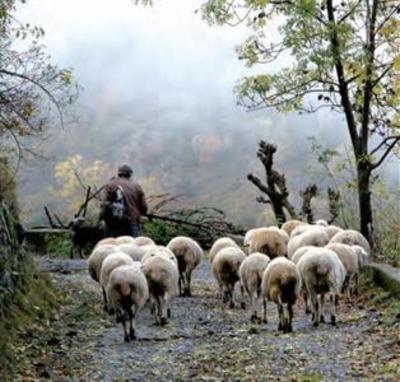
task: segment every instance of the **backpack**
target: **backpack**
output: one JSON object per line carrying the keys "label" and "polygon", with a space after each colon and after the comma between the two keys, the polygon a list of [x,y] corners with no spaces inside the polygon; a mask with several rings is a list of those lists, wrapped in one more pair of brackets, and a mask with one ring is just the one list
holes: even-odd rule
{"label": "backpack", "polygon": [[102,215],[106,224],[109,225],[114,225],[118,224],[125,223],[129,220],[128,215],[128,210],[126,200],[121,186],[118,186],[116,190],[109,194],[107,200],[103,205]]}

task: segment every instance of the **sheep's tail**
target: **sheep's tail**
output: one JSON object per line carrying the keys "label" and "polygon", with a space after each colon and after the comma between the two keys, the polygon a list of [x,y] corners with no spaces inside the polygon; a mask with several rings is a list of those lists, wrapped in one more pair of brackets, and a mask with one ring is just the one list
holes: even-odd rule
{"label": "sheep's tail", "polygon": [[288,303],[294,303],[296,299],[296,294],[298,281],[293,275],[285,274],[282,278],[279,298],[280,298],[281,302],[284,301]]}
{"label": "sheep's tail", "polygon": [[119,292],[122,297],[126,297],[130,296],[131,292],[132,289],[130,284],[128,282],[124,282],[119,284]]}

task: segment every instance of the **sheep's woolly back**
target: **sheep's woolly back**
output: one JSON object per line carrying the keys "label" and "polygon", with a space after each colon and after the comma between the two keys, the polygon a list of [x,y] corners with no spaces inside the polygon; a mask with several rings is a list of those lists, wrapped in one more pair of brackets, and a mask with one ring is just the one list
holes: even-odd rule
{"label": "sheep's woolly back", "polygon": [[361,246],[365,250],[369,257],[371,253],[371,249],[369,244],[367,240],[360,232],[353,230],[345,230],[343,231],[338,233],[334,235],[330,241],[330,243],[341,243],[349,245],[357,245]]}
{"label": "sheep's woolly back", "polygon": [[230,247],[239,248],[237,244],[234,241],[234,240],[228,237],[223,237],[218,239],[217,239],[212,246],[209,252],[209,259],[210,263],[213,263],[213,261],[217,253],[221,250],[227,247]]}
{"label": "sheep's woolly back", "polygon": [[305,247],[300,247],[300,248],[296,250],[290,259],[296,264],[297,264],[303,255],[309,250],[318,247],[312,246],[303,246]]}
{"label": "sheep's woolly back", "polygon": [[243,244],[244,246],[248,246],[250,243],[252,237],[255,232],[261,228],[253,228],[246,232],[245,236],[244,237]]}
{"label": "sheep's woolly back", "polygon": [[87,260],[88,268],[88,273],[95,281],[99,282],[102,264],[106,257],[113,253],[117,252],[117,248],[115,245],[107,244],[98,244],[93,250],[91,254]]}
{"label": "sheep's woolly back", "polygon": [[324,227],[320,225],[309,224],[305,224],[295,228],[292,232],[290,238],[293,238],[302,234],[306,232],[314,231],[321,232],[325,232],[325,227]]}
{"label": "sheep's woolly back", "polygon": [[263,274],[270,260],[268,256],[261,253],[257,252],[247,256],[241,264],[239,270],[239,274],[241,283],[249,295],[254,293],[258,294],[261,284]]}
{"label": "sheep's woolly back", "polygon": [[175,295],[177,290],[179,274],[178,273],[178,269],[175,263],[164,255],[159,254],[148,258],[141,266],[141,269],[147,280],[149,289],[149,292],[153,297],[169,295]]}
{"label": "sheep's woolly back", "polygon": [[192,271],[200,262],[203,255],[203,251],[199,244],[194,240],[188,237],[179,236],[172,239],[167,246],[174,254],[177,259],[178,263],[179,270],[182,272],[187,271]]}
{"label": "sheep's woolly back", "polygon": [[113,245],[117,245],[116,243],[116,239],[111,237],[107,237],[109,238],[105,238],[97,242],[95,247],[102,245],[108,244]]}
{"label": "sheep's woolly back", "polygon": [[336,253],[329,249],[325,248],[315,248],[309,250],[299,261],[297,265],[299,271],[303,282],[308,292],[319,294],[323,291],[327,292],[330,290],[339,295],[346,275],[346,272],[342,263]]}
{"label": "sheep's woolly back", "polygon": [[143,264],[150,258],[157,256],[163,256],[173,262],[176,266],[177,268],[178,264],[177,259],[173,252],[169,249],[167,247],[161,246],[151,245],[153,246],[148,246],[143,257],[142,256],[141,263]]}
{"label": "sheep's woolly back", "polygon": [[144,236],[140,236],[134,239],[134,243],[139,246],[142,246],[155,245],[155,243],[151,238]]}
{"label": "sheep's woolly back", "polygon": [[125,244],[122,244],[117,246],[118,251],[124,253],[128,255],[135,261],[140,261],[144,255],[145,251],[145,249],[133,243],[129,243]]}
{"label": "sheep's woolly back", "polygon": [[107,256],[104,260],[101,267],[100,278],[100,282],[102,286],[106,289],[109,279],[111,272],[118,267],[124,265],[133,265],[133,261],[130,256],[124,253],[120,252],[116,252]]}
{"label": "sheep's woolly back", "polygon": [[293,230],[298,226],[302,225],[306,225],[308,223],[301,222],[303,221],[292,219],[294,220],[289,220],[282,225],[281,229],[285,231],[289,236],[290,237]]}
{"label": "sheep's woolly back", "polygon": [[283,235],[278,228],[274,227],[270,228],[264,228],[260,229],[253,233],[250,243],[249,252],[250,253],[260,252],[265,254],[272,259],[279,256],[286,256],[287,252],[287,244]]}
{"label": "sheep's woolly back", "polygon": [[331,240],[333,236],[337,234],[338,232],[342,232],[343,230],[343,229],[334,225],[327,225],[329,226],[325,227],[325,231],[328,236],[329,240]]}
{"label": "sheep's woolly back", "polygon": [[263,275],[261,287],[261,294],[267,298],[267,299],[276,303],[289,303],[293,304],[295,302],[301,286],[300,275],[295,264],[286,258],[282,257],[279,257],[272,260],[271,261],[266,268]]}
{"label": "sheep's woolly back", "polygon": [[122,236],[120,236],[115,239],[115,241],[116,245],[129,244],[134,243],[135,241],[135,239],[133,237],[126,235]]}
{"label": "sheep's woolly back", "polygon": [[359,271],[359,261],[357,253],[353,250],[352,246],[340,243],[331,243],[326,246],[326,248],[331,250],[335,252],[339,258],[343,265],[348,275],[358,273]]}
{"label": "sheep's woolly back", "polygon": [[246,256],[240,248],[236,246],[237,247],[226,247],[222,249],[218,252],[213,260],[212,265],[212,271],[214,275],[217,280],[219,285],[228,285],[237,282],[239,279],[239,270],[241,263],[245,260]]}
{"label": "sheep's woolly back", "polygon": [[110,275],[107,287],[107,293],[108,301],[115,311],[123,311],[126,306],[135,305],[135,311],[141,309],[147,300],[149,295],[147,281],[144,275],[138,266],[128,265],[123,265],[113,270]]}
{"label": "sheep's woolly back", "polygon": [[301,234],[290,238],[288,245],[288,258],[292,258],[297,249],[306,246],[311,246],[322,247],[326,245],[329,240],[327,235],[322,227],[318,228],[310,228]]}

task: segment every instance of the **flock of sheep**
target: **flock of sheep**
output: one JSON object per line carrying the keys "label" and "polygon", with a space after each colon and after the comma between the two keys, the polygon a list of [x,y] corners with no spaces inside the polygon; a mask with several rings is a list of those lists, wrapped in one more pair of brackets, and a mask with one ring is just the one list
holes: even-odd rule
{"label": "flock of sheep", "polygon": [[[350,300],[356,292],[360,269],[367,262],[370,255],[370,244],[358,231],[344,230],[320,220],[313,225],[296,220],[290,220],[279,228],[274,226],[252,229],[246,233],[242,248],[230,238],[224,237],[217,240],[210,249],[209,258],[212,272],[218,284],[220,296],[232,309],[235,305],[234,298],[235,285],[239,282],[241,293],[241,307],[245,308],[244,299],[245,290],[250,298],[251,322],[267,322],[267,300],[275,303],[278,309],[279,323],[278,330],[292,332],[293,307],[299,295],[303,295],[306,313],[310,312],[309,299],[311,303],[312,322],[315,327],[324,320],[323,309],[326,296],[329,300],[331,325],[336,325],[336,307],[339,295],[346,292]],[[203,258],[203,251],[199,244],[190,238],[181,236],[172,239],[166,247],[157,245],[148,237],[135,238],[124,236],[116,238],[106,238],[97,243],[88,260],[88,271],[91,277],[102,286],[105,311],[116,316],[117,322],[122,322],[125,342],[135,338],[135,316],[149,298],[152,313],[157,325],[165,325],[171,316],[169,301],[179,289],[179,296],[191,296],[191,273]],[[263,304],[262,319],[259,313],[259,302]]]}

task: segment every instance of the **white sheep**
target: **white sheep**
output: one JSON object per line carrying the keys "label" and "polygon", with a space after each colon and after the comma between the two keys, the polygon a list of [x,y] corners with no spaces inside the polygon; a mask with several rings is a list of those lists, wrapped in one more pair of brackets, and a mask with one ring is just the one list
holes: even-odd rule
{"label": "white sheep", "polygon": [[[256,252],[257,253],[250,254],[241,264],[239,270],[240,281],[241,285],[245,290],[249,296],[251,305],[251,322],[258,322],[258,303],[261,296],[261,285],[263,274],[270,260],[268,256],[264,254]],[[268,318],[264,315],[263,318],[263,322],[266,323]],[[263,306],[267,301],[263,298]],[[264,314],[266,313],[266,309],[264,309]]]}
{"label": "white sheep", "polygon": [[[116,315],[117,321],[122,323],[124,334],[124,340],[127,342],[136,338],[135,331],[135,318],[137,311],[141,309],[147,300],[149,295],[147,281],[139,267],[131,265],[124,265],[116,268],[111,272],[107,288],[107,294],[109,303]],[[128,329],[128,322],[129,324],[129,332]]]}
{"label": "white sheep", "polygon": [[112,313],[108,304],[108,297],[106,293],[108,281],[109,281],[109,277],[112,271],[118,267],[124,265],[133,265],[134,261],[127,254],[120,252],[115,252],[110,254],[106,257],[102,263],[99,280],[102,287],[103,295],[105,306],[105,310]]}
{"label": "white sheep", "polygon": [[325,232],[325,227],[321,226],[322,225],[308,224],[303,224],[294,228],[290,236],[290,238],[293,238],[302,234],[306,232],[312,231]]}
{"label": "white sheep", "polygon": [[176,294],[179,275],[178,269],[175,263],[164,255],[161,254],[149,257],[141,266],[141,269],[147,280],[152,309],[155,319],[156,325],[163,325],[167,324],[171,314],[169,306],[169,301],[170,297]]}
{"label": "white sheep", "polygon": [[236,244],[234,240],[228,237],[223,237],[218,239],[217,239],[212,246],[209,252],[209,260],[211,264],[212,264],[215,257],[218,252],[223,249],[227,247],[232,247],[239,248],[237,244]]}
{"label": "white sheep", "polygon": [[112,245],[116,245],[116,239],[112,237],[109,237],[102,239],[96,243],[95,248],[101,245],[109,244]]}
{"label": "white sheep", "polygon": [[[278,309],[279,321],[278,330],[281,330],[286,333],[292,331],[293,310],[293,305],[295,304],[301,285],[300,276],[296,266],[293,262],[284,257],[277,257],[268,264],[263,275],[261,287],[261,295],[276,304]],[[283,303],[287,305],[287,316],[285,315]],[[264,306],[264,316],[266,316],[266,303]]]}
{"label": "white sheep", "polygon": [[117,250],[121,252],[125,253],[131,257],[133,261],[141,261],[141,260],[145,253],[145,248],[138,245],[134,243],[125,243],[127,244],[122,244],[117,246]]}
{"label": "white sheep", "polygon": [[118,245],[134,243],[134,239],[135,240],[132,236],[124,235],[125,236],[120,236],[115,239],[115,244]]}
{"label": "white sheep", "polygon": [[292,232],[297,226],[304,225],[308,224],[299,220],[293,219],[291,220],[289,220],[282,225],[281,227],[282,231],[283,229],[290,237]]}
{"label": "white sheep", "polygon": [[[243,251],[238,247],[230,246],[232,247],[225,247],[218,252],[212,262],[212,271],[217,281],[221,295],[223,296],[223,303],[229,302],[231,308],[234,307],[233,295],[235,284],[240,280],[239,273],[239,269],[241,264],[246,257]],[[243,288],[241,288],[242,298],[242,308],[244,303],[243,300]]]}
{"label": "white sheep", "polygon": [[134,239],[134,243],[139,246],[155,245],[155,243],[151,238],[144,236],[139,236]]}
{"label": "white sheep", "polygon": [[331,240],[333,236],[337,234],[338,232],[342,232],[343,230],[343,229],[337,226],[333,225],[327,225],[329,226],[325,227],[325,231],[328,236],[329,240]]}
{"label": "white sheep", "polygon": [[327,227],[329,225],[327,221],[323,219],[320,219],[318,220],[313,224],[318,225],[325,227]]}
{"label": "white sheep", "polygon": [[322,226],[319,228],[315,228],[313,227],[309,228],[304,232],[296,236],[290,238],[288,245],[287,252],[290,259],[296,251],[296,250],[304,246],[313,246],[320,247],[324,246],[328,243],[329,239]]}
{"label": "white sheep", "polygon": [[330,243],[341,243],[349,245],[357,245],[361,246],[365,250],[369,257],[371,253],[371,249],[369,244],[366,238],[359,232],[355,230],[345,230],[343,231],[338,233],[334,235],[330,241]]}
{"label": "white sheep", "polygon": [[323,311],[325,299],[325,294],[328,294],[330,301],[331,324],[336,326],[336,297],[340,294],[345,277],[345,270],[343,265],[334,251],[326,248],[315,248],[309,250],[302,256],[297,265],[299,271],[302,279],[303,287],[311,301],[312,313],[312,321],[314,326],[318,326],[320,322],[324,322],[324,318]]}
{"label": "white sheep", "polygon": [[197,267],[201,260],[203,256],[203,251],[199,244],[192,239],[187,237],[180,236],[172,239],[167,246],[174,254],[178,262],[179,278],[179,296],[187,296],[191,297],[191,275],[193,270]]}
{"label": "white sheep", "polygon": [[353,295],[357,294],[358,281],[359,275],[361,268],[364,264],[364,261],[366,254],[365,250],[359,246],[350,246],[345,244],[339,243],[330,243],[325,247],[335,252],[338,256],[342,263],[346,271],[346,275],[345,280],[343,286],[343,291],[347,291],[347,295],[349,300],[351,300]]}
{"label": "white sheep", "polygon": [[280,256],[287,256],[287,247],[286,236],[280,232],[279,228],[275,227],[271,227],[269,228],[262,228],[256,231],[252,236],[250,241],[249,254],[256,252],[260,252],[265,254],[271,259]]}
{"label": "white sheep", "polygon": [[243,246],[247,247],[248,246],[250,245],[251,238],[254,233],[261,228],[254,228],[249,230],[248,230],[245,235],[243,241]]}
{"label": "white sheep", "polygon": [[100,273],[102,264],[105,258],[109,255],[117,251],[117,247],[115,245],[107,244],[102,244],[96,246],[92,251],[91,255],[87,258],[88,271],[89,275],[98,283],[100,279]]}
{"label": "white sheep", "polygon": [[146,247],[145,252],[141,260],[142,265],[143,264],[150,258],[159,255],[164,256],[170,260],[173,261],[177,268],[178,268],[178,262],[176,257],[172,251],[168,248],[163,246],[154,245],[150,245],[148,246],[144,246]]}

